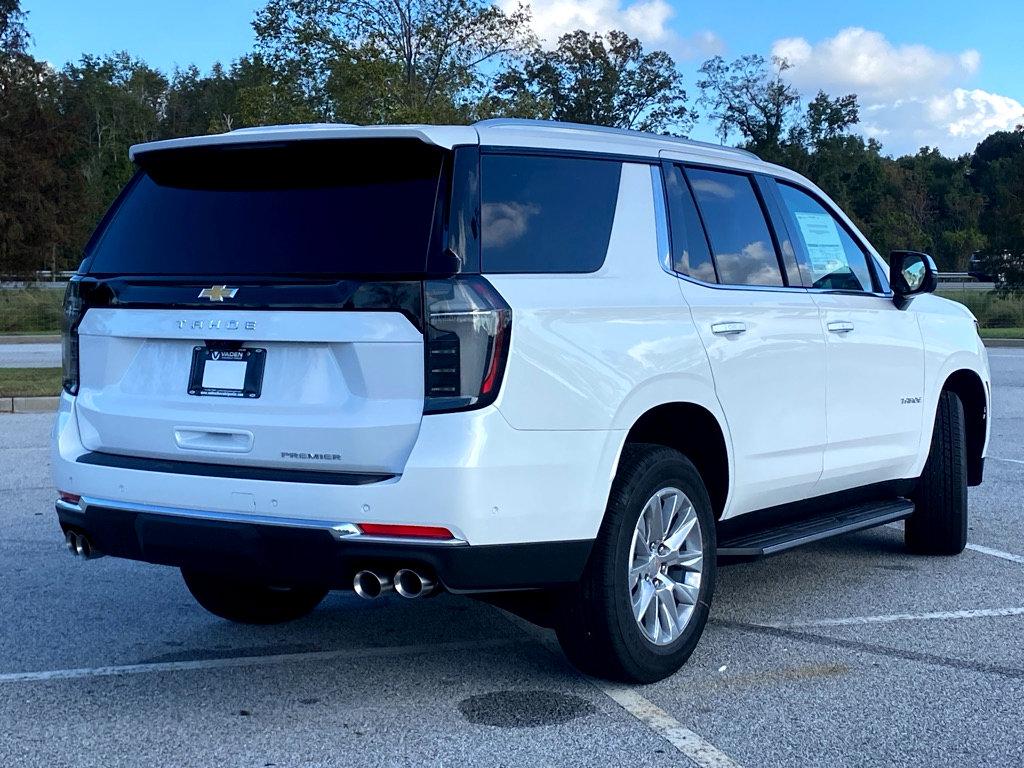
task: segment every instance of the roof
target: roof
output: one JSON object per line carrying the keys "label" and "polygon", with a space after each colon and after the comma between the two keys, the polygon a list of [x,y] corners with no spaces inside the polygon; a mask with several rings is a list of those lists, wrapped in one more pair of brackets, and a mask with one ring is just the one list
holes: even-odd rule
{"label": "roof", "polygon": [[552,121],[516,119],[490,119],[467,126],[404,125],[382,126],[364,126],[328,123],[272,126],[239,129],[227,133],[151,142],[133,146],[129,153],[133,160],[142,154],[155,151],[196,147],[253,144],[280,140],[295,141],[370,138],[411,138],[445,148],[476,144],[491,146],[560,149],[657,158],[666,153],[711,160],[739,162],[744,165],[763,164],[754,154],[744,150],[681,138],[630,130]]}

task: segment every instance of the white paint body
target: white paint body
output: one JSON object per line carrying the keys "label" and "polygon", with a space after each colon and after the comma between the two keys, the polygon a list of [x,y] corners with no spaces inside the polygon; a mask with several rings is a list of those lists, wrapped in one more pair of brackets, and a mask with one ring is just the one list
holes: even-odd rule
{"label": "white paint body", "polygon": [[[626,154],[607,259],[595,274],[488,275],[513,312],[511,346],[502,390],[493,406],[463,413],[423,415],[423,338],[400,313],[218,310],[217,319],[238,321],[238,330],[195,328],[208,317],[200,310],[89,309],[81,326],[81,389],[76,399],[64,394],[54,430],[53,465],[56,487],[90,498],[188,510],[258,515],[265,518],[444,525],[471,545],[591,539],[597,535],[626,433],[646,411],[667,403],[693,403],[709,411],[720,424],[729,454],[729,488],[723,518],[882,481],[917,477],[925,464],[939,392],[950,373],[971,370],[990,388],[986,353],[967,309],[934,296],[920,297],[901,311],[886,296],[829,294],[811,290],[713,287],[679,277],[664,269],[655,211],[661,156],[712,166],[774,175],[824,195],[799,175],[732,151],[609,132],[484,124],[474,128],[403,127],[379,129],[307,127],[160,143],[164,145],[257,141],[284,135],[295,140],[375,135],[413,137],[444,146],[470,143]],[[76,463],[77,456],[94,451],[197,462],[316,469],[317,465],[281,459],[281,451],[335,451],[345,457],[344,471],[394,473],[395,479],[365,485],[340,486],[153,473]],[[258,401],[190,397],[186,392],[191,347],[212,338],[230,338],[268,350],[263,392]],[[748,330],[738,337],[714,334],[712,324],[742,321]],[[850,334],[829,332],[835,320],[854,324]]]}

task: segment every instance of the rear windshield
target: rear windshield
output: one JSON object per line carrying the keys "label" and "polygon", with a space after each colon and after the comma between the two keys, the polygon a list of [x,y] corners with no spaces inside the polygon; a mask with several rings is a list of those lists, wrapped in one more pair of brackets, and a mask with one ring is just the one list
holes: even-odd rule
{"label": "rear windshield", "polygon": [[286,145],[163,151],[141,156],[141,169],[87,249],[90,273],[149,275],[402,275],[423,273],[435,235],[436,207],[442,180],[444,151],[417,141],[348,141],[302,142]]}

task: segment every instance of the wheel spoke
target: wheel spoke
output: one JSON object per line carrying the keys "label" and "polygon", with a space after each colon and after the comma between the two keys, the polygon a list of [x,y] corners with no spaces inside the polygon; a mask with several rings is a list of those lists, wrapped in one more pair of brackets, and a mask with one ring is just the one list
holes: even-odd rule
{"label": "wheel spoke", "polygon": [[651,544],[660,541],[664,538],[664,523],[663,514],[660,499],[656,496],[649,500],[645,508],[643,516],[647,518],[647,541]]}
{"label": "wheel spoke", "polygon": [[655,596],[655,587],[650,581],[644,580],[640,582],[640,587],[635,599],[633,601],[633,607],[634,615],[637,621],[641,622],[648,611]]}
{"label": "wheel spoke", "polygon": [[696,605],[699,594],[699,586],[694,586],[681,581],[675,581],[673,588],[673,592],[680,603],[691,605]]}
{"label": "wheel spoke", "polygon": [[630,585],[631,589],[636,586],[637,580],[651,571],[652,565],[651,560],[649,559],[646,561],[638,563],[635,562],[629,573]]}
{"label": "wheel spoke", "polygon": [[685,550],[671,553],[664,561],[667,566],[680,566],[689,571],[701,572],[703,568],[703,553],[699,550]]}
{"label": "wheel spoke", "polygon": [[678,624],[678,618],[676,608],[676,604],[670,589],[660,589],[658,592],[659,616],[665,628],[665,642],[670,642],[678,636],[680,630]]}

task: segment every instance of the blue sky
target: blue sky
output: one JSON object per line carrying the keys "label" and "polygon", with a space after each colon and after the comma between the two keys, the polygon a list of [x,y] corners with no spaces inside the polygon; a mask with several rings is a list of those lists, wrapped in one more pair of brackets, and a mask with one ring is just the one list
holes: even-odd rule
{"label": "blue sky", "polygon": [[[833,94],[858,92],[862,107],[862,133],[878,137],[890,153],[912,151],[922,144],[938,146],[949,155],[970,150],[986,134],[1024,122],[1024,68],[1021,56],[1024,0],[901,2],[897,0],[857,0],[832,3],[819,0],[725,0],[532,0],[535,27],[542,36],[553,41],[559,32],[578,27],[596,29],[623,28],[652,47],[665,48],[676,57],[692,95],[696,95],[696,70],[702,60],[715,52],[730,57],[750,52],[784,54],[795,66],[787,74],[801,91],[811,96],[821,87]],[[250,49],[254,40],[250,23],[262,0],[90,0],[23,0],[37,56],[60,66],[84,52],[99,53],[126,50],[165,70],[194,62],[205,70],[215,61],[228,62]],[[712,138],[711,126],[703,122],[693,133],[697,138]],[[517,0],[497,0],[507,7]]]}

